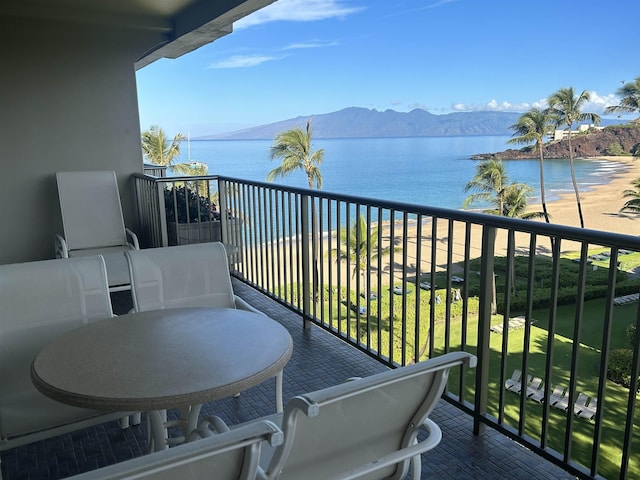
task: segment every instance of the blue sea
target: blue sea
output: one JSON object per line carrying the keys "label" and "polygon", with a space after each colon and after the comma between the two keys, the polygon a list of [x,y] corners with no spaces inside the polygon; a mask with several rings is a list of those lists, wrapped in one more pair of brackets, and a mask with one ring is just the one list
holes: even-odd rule
{"label": "blue sea", "polygon": [[[465,184],[473,177],[478,162],[470,159],[471,155],[478,153],[494,153],[512,147],[506,144],[509,136],[461,136],[455,137],[384,138],[350,139],[318,139],[313,142],[314,151],[323,147],[325,153],[324,162],[321,167],[324,191],[417,204],[459,209],[468,193],[464,191]],[[195,161],[206,163],[210,173],[257,181],[265,181],[268,172],[279,164],[269,158],[271,140],[231,140],[193,141],[182,144],[180,162]],[[575,168],[580,190],[586,191],[595,185],[607,183],[613,174],[625,168],[622,164],[601,160],[587,160],[575,159]],[[571,181],[569,161],[560,159],[545,159],[545,188],[548,202],[557,199],[559,194],[573,192]],[[505,161],[510,180],[527,183],[535,190],[529,203],[539,203],[539,165],[537,159]],[[303,171],[277,182],[291,186],[307,188],[307,181]]]}

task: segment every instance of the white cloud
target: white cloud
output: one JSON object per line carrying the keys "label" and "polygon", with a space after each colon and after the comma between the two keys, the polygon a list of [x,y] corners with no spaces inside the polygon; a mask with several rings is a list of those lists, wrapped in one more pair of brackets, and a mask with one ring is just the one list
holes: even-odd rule
{"label": "white cloud", "polygon": [[[452,110],[457,111],[497,111],[524,112],[534,107],[543,109],[548,106],[546,97],[537,101],[530,103],[525,102],[519,103],[511,103],[507,101],[498,102],[497,100],[493,99],[484,104],[474,104],[456,103],[451,106]],[[618,104],[618,100],[615,94],[600,95],[594,91],[590,91],[590,101],[584,104],[582,108],[583,112],[595,113],[602,116],[606,107]]]}
{"label": "white cloud", "polygon": [[293,49],[321,48],[337,46],[339,45],[338,42],[328,42],[312,41],[307,42],[303,42],[290,45],[284,48],[284,50]]}
{"label": "white cloud", "polygon": [[455,111],[493,111],[516,112],[523,112],[535,106],[543,109],[546,103],[544,99],[531,103],[524,102],[520,103],[513,103],[506,101],[499,102],[493,99],[484,104],[475,104],[455,103],[450,107]]}
{"label": "white cloud", "polygon": [[590,97],[590,101],[585,104],[582,110],[585,112],[596,113],[602,116],[606,107],[619,104],[619,102],[617,98],[614,94],[610,94],[603,96],[598,95],[594,90],[589,92]]}
{"label": "white cloud", "polygon": [[234,28],[239,29],[274,21],[293,21],[300,22],[315,21],[333,18],[343,18],[351,14],[364,10],[365,7],[349,7],[342,5],[341,0],[279,0],[241,19],[234,23]]}
{"label": "white cloud", "polygon": [[269,61],[279,60],[285,57],[278,57],[263,55],[237,55],[210,65],[209,68],[214,68],[218,69],[225,68],[243,68],[256,66]]}

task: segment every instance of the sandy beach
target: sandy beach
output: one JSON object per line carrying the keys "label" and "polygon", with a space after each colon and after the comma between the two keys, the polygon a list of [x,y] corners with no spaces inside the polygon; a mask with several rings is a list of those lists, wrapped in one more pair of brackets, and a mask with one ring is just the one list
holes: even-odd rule
{"label": "sandy beach", "polygon": [[[431,222],[422,226],[418,242],[418,226],[414,223],[408,225],[405,243],[401,225],[397,225],[393,232],[394,256],[392,264],[389,254],[372,261],[371,282],[377,284],[379,271],[381,283],[386,285],[397,284],[405,279],[411,282],[416,282],[416,274],[420,272],[422,279],[431,269],[431,261],[435,258],[435,270],[440,271],[446,268],[449,255],[453,264],[465,259],[465,223],[455,221],[450,227],[446,221],[438,220],[435,243],[431,237]],[[631,235],[640,235],[640,216],[618,212],[625,201],[622,196],[623,190],[631,188],[631,182],[640,176],[640,161],[634,161],[632,157],[599,157],[599,158],[624,164],[627,168],[616,171],[608,183],[593,186],[592,190],[580,192],[585,228]],[[551,218],[551,223],[579,227],[579,219],[574,193],[568,193],[553,201],[547,201],[547,208]],[[469,258],[480,257],[482,226],[472,225]],[[515,235],[516,254],[526,256],[529,252],[529,234],[519,233]],[[495,255],[502,256],[507,253],[507,236],[505,231],[498,231],[495,246]],[[386,221],[383,226],[383,247],[390,247],[392,240],[390,224]],[[536,246],[536,254],[549,254],[549,240],[541,237]],[[323,237],[323,252],[337,248],[335,235]],[[333,264],[333,275],[337,275],[335,252],[332,257],[324,256],[324,272],[328,272],[329,262]],[[577,251],[580,247],[576,242],[564,241],[561,247],[562,252]],[[345,286],[350,273],[343,262],[340,270],[341,284]],[[541,205],[532,204],[528,211],[542,211]],[[291,251],[295,263],[296,251],[294,247]],[[571,179],[567,177],[567,185],[571,187]]]}
{"label": "sandy beach", "polygon": [[[640,160],[635,160],[631,157],[600,157],[598,158],[625,164],[627,169],[613,176],[609,183],[595,186],[591,191],[580,191],[580,196],[585,224],[585,228],[634,235],[640,234],[640,218],[635,214],[628,214],[618,212],[625,202],[622,196],[624,190],[632,188],[631,182],[640,176]],[[552,223],[578,227],[580,226],[576,203],[575,194],[571,193],[562,195],[560,199],[551,202],[547,201],[547,206]],[[541,205],[531,205],[529,211],[543,210]],[[570,187],[570,177],[566,181]]]}

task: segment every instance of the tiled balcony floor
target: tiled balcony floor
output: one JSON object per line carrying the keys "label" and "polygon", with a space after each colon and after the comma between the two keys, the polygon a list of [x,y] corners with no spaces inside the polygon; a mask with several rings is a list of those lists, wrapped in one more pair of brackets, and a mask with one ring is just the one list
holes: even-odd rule
{"label": "tiled balcony floor", "polygon": [[[440,401],[431,417],[443,430],[443,439],[439,446],[423,456],[423,478],[440,479],[568,479],[574,477],[490,428],[479,437],[472,434],[472,419],[444,401]],[[114,422],[10,450],[0,453],[3,480],[32,479],[58,479],[141,455],[146,451],[146,426],[142,425],[123,430]],[[283,394],[285,402],[294,395],[336,384],[354,376],[365,376],[384,370],[384,366],[319,329],[304,330],[299,316],[243,284],[233,281],[236,293],[255,306],[283,324],[291,333],[294,343],[294,353],[284,372]],[[245,392],[241,396],[210,403],[203,407],[203,414],[219,414],[230,424],[243,422],[274,412],[274,385],[271,381]],[[130,299],[121,295],[115,301],[115,313],[125,313],[130,307]]]}

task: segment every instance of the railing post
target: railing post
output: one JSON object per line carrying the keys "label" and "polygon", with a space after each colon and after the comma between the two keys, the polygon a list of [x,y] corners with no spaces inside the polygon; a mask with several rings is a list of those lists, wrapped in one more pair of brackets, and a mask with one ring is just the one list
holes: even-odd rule
{"label": "railing post", "polygon": [[221,242],[226,245],[231,244],[229,237],[228,231],[229,217],[229,212],[227,210],[226,185],[226,181],[218,178],[218,200],[219,204],[220,220]]}
{"label": "railing post", "polygon": [[490,331],[492,314],[495,310],[495,291],[494,262],[496,228],[484,225],[482,232],[482,238],[480,284],[478,322],[478,339],[477,354],[478,362],[476,370],[476,384],[473,433],[477,435],[484,431],[485,425],[480,422],[480,418],[487,413],[490,354]]}
{"label": "railing post", "polygon": [[161,245],[165,247],[169,246],[167,228],[166,212],[165,203],[165,197],[164,192],[165,188],[165,184],[160,182],[156,182],[158,203],[159,209],[158,207],[159,224],[160,222]]}
{"label": "railing post", "polygon": [[310,329],[311,323],[309,320],[311,312],[311,299],[312,293],[310,267],[310,258],[311,236],[309,230],[311,226],[309,207],[311,197],[308,195],[301,195],[301,247],[302,267],[303,321],[303,325],[305,329]]}

